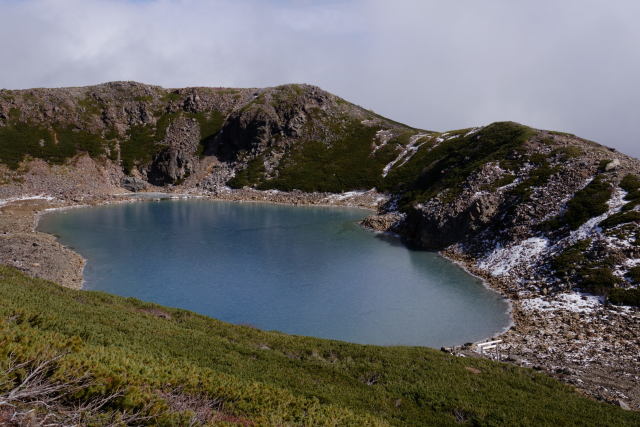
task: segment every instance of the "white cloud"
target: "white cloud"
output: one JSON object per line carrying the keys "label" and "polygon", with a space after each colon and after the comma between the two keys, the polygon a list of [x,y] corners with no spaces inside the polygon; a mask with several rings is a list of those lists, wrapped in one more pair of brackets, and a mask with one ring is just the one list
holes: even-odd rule
{"label": "white cloud", "polygon": [[323,1],[301,0],[156,0],[139,1],[75,0],[0,0],[0,86],[11,88],[82,85],[112,80],[135,80],[171,87],[194,85],[227,86],[264,86],[290,82],[310,82],[390,117],[420,127],[439,130],[464,127],[500,120],[514,120],[540,127],[571,131],[640,157],[637,117],[640,110],[640,85],[635,84],[640,71],[640,28],[635,21],[640,11],[640,3],[630,0],[607,2],[591,0],[539,1],[487,0],[460,0],[453,2],[422,0],[343,0]]}

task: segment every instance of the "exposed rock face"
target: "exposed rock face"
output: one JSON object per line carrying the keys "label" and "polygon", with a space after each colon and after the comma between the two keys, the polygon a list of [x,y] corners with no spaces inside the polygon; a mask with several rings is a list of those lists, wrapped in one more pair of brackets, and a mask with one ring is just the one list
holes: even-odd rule
{"label": "exposed rock face", "polygon": [[337,98],[317,88],[310,86],[295,87],[291,90],[287,90],[283,93],[270,90],[261,90],[254,93],[254,104],[242,109],[236,110],[230,114],[222,131],[208,148],[206,152],[218,156],[222,161],[235,160],[238,152],[263,152],[268,146],[281,145],[289,138],[297,138],[303,136],[305,123],[310,119],[309,115],[316,109],[325,110],[336,106]]}
{"label": "exposed rock face", "polygon": [[196,170],[198,161],[197,154],[200,137],[200,130],[196,119],[191,119],[179,118],[169,124],[167,134],[163,142],[164,147],[155,157],[151,165],[147,174],[148,179],[151,184],[161,186],[169,184],[175,184],[183,180]]}
{"label": "exposed rock face", "polygon": [[120,183],[121,187],[129,191],[134,192],[138,192],[143,191],[148,188],[148,183],[144,180],[140,178],[129,176],[124,176]]}
{"label": "exposed rock face", "polygon": [[[198,155],[204,149],[199,146],[201,138],[211,137],[219,131],[222,123],[213,123],[210,116],[220,117],[220,121],[235,108],[248,102],[251,90],[233,89],[195,88],[170,90],[133,82],[114,82],[91,87],[52,89],[33,89],[21,91],[0,91],[0,142],[6,145],[12,141],[26,147],[17,159],[6,159],[0,154],[0,162],[24,160],[26,155],[42,158],[47,161],[58,161],[61,155],[65,161],[86,151],[97,160],[106,157],[113,161],[121,163],[128,174],[148,179],[150,183],[157,185],[173,184],[184,179],[197,167]],[[39,143],[47,150],[29,149],[29,145],[37,143],[40,134],[46,138]],[[10,133],[26,126],[34,130],[33,141],[25,131]],[[62,152],[59,141],[68,144]],[[203,125],[210,134],[202,136]],[[16,136],[25,137],[25,141],[15,141]]]}
{"label": "exposed rock face", "polygon": [[494,193],[489,193],[473,198],[457,200],[465,202],[449,206],[435,203],[415,206],[408,214],[405,225],[405,234],[412,243],[422,248],[433,250],[440,250],[454,243],[461,242],[473,237],[479,232],[485,230],[495,219],[502,201],[499,195]]}
{"label": "exposed rock face", "polygon": [[368,216],[361,221],[361,225],[365,227],[375,231],[386,232],[395,232],[399,231],[397,228],[404,219],[404,215],[396,212],[392,212],[384,214]]}

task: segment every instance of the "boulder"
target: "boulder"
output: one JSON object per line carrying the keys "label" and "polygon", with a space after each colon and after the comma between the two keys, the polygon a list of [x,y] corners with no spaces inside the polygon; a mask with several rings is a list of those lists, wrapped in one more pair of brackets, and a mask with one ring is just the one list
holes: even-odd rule
{"label": "boulder", "polygon": [[120,185],[123,188],[129,191],[136,192],[145,190],[147,187],[147,182],[140,178],[131,176],[126,176],[121,180]]}

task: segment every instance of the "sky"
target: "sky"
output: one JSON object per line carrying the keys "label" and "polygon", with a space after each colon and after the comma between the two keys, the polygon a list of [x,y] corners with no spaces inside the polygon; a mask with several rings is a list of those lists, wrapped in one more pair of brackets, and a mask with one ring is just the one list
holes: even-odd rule
{"label": "sky", "polygon": [[513,120],[539,128],[567,131],[640,158],[640,1],[634,0],[323,0],[0,0],[0,86],[8,89],[89,85],[114,80],[132,80],[169,87],[201,86],[260,87],[291,83],[310,83],[395,120],[421,128],[440,131],[483,125],[496,121]]}

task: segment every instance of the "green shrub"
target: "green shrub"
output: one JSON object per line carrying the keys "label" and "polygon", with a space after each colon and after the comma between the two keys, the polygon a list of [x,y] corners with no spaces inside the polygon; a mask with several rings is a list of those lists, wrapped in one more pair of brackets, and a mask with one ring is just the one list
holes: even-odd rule
{"label": "green shrub", "polygon": [[161,101],[164,103],[177,102],[181,100],[182,98],[178,91],[167,91],[161,96]]}
{"label": "green shrub", "polygon": [[636,283],[640,283],[640,266],[636,266],[636,267],[631,268],[627,274],[627,275],[632,281]]}
{"label": "green shrub", "polygon": [[132,99],[137,102],[146,103],[152,102],[154,98],[150,95],[146,95],[142,96],[136,96]]}
{"label": "green shrub", "polygon": [[299,141],[285,154],[279,165],[276,178],[263,182],[259,188],[264,189],[276,189],[288,191],[296,189],[308,192],[342,192],[352,190],[365,190],[375,187],[380,188],[382,181],[382,171],[385,165],[395,157],[396,153],[387,151],[381,151],[372,156],[371,145],[378,128],[366,126],[359,121],[348,117],[338,119],[318,116],[318,125],[328,120],[331,132],[336,138],[328,141],[319,139]]}
{"label": "green shrub", "polygon": [[122,165],[125,173],[130,174],[135,166],[150,162],[155,154],[160,151],[161,147],[156,137],[156,129],[150,125],[138,125],[129,127],[128,134],[128,138],[120,143],[120,153]]}
{"label": "green shrub", "polygon": [[605,295],[617,285],[621,283],[621,279],[614,275],[612,269],[609,267],[597,267],[593,268],[583,269],[579,274],[578,285],[583,289],[598,295]]}
{"label": "green shrub", "polygon": [[554,230],[565,226],[574,231],[590,219],[606,213],[609,208],[607,203],[611,197],[613,190],[612,186],[608,183],[599,175],[584,188],[575,193],[573,197],[567,204],[567,208],[565,212],[559,216],[543,224],[542,228],[546,230]]}
{"label": "green shrub", "polygon": [[630,202],[629,202],[622,206],[621,210],[622,212],[626,212],[634,210],[640,203],[640,197]]}
{"label": "green shrub", "polygon": [[631,174],[627,174],[620,183],[620,187],[627,192],[631,193],[639,189],[640,189],[640,179],[638,176]]}
{"label": "green shrub", "polygon": [[[511,365],[480,359],[455,357],[429,348],[368,346],[264,331],[225,323],[190,312],[96,292],[69,290],[39,279],[31,279],[14,269],[0,266],[0,369],[5,366],[9,353],[23,361],[68,349],[70,353],[47,373],[52,379],[74,379],[89,373],[94,385],[76,398],[76,403],[121,390],[125,395],[110,404],[108,410],[143,412],[154,416],[153,425],[188,425],[189,417],[164,401],[167,393],[179,393],[185,397],[220,402],[213,409],[223,417],[260,425],[456,425],[456,414],[464,413],[469,425],[602,425],[631,426],[640,423],[639,414],[586,398],[573,389],[543,374]],[[378,380],[376,384],[368,385],[366,380],[374,375]],[[6,385],[3,378],[0,393]]]}
{"label": "green shrub", "polygon": [[265,173],[264,156],[258,156],[248,162],[245,168],[236,172],[236,175],[226,183],[232,188],[240,188],[254,186],[258,184],[262,179]]}
{"label": "green shrub", "polygon": [[566,160],[566,159],[575,158],[581,156],[584,152],[580,147],[571,145],[569,146],[565,146],[557,148],[551,152],[551,156],[558,156]]}
{"label": "green shrub", "polygon": [[534,188],[545,185],[549,180],[551,176],[559,171],[559,169],[555,167],[551,167],[545,160],[539,167],[531,171],[528,177],[515,187],[511,192],[511,194],[518,196],[522,202],[529,200]]}
{"label": "green shrub", "polygon": [[460,193],[463,183],[471,173],[478,171],[485,164],[491,162],[502,162],[509,159],[515,170],[528,160],[523,156],[522,144],[535,133],[532,129],[513,122],[501,122],[492,124],[469,136],[460,135],[456,138],[442,142],[434,148],[429,147],[418,151],[410,160],[400,167],[393,168],[384,181],[382,188],[387,191],[404,193],[400,207],[407,210],[413,202],[427,200],[445,190],[454,195]]}
{"label": "green shrub", "polygon": [[637,175],[628,174],[621,180],[620,187],[627,192],[625,199],[629,202],[623,206],[622,211],[628,211],[632,210],[640,204],[640,179]]}
{"label": "green shrub", "polygon": [[607,167],[612,161],[611,159],[603,159],[605,160],[601,160],[598,165],[598,171],[603,172],[605,172]]}
{"label": "green shrub", "polygon": [[105,142],[100,135],[95,135],[79,129],[56,125],[51,128],[47,128],[22,122],[12,122],[0,128],[0,161],[13,169],[17,168],[22,160],[27,157],[38,158],[54,164],[60,164],[80,153],[86,153],[95,158],[105,154],[104,147]]}
{"label": "green shrub", "polygon": [[575,139],[575,135],[570,133],[558,131],[546,131],[550,134],[553,135],[569,137],[574,137]]}
{"label": "green shrub", "polygon": [[200,137],[198,153],[201,157],[204,155],[207,147],[213,140],[222,128],[225,119],[222,113],[218,111],[210,111],[212,112],[192,113],[188,113],[187,116],[197,119],[200,129]]}
{"label": "green shrub", "polygon": [[608,301],[613,304],[618,305],[624,305],[640,307],[640,289],[625,289],[615,288],[610,291],[608,295]]}
{"label": "green shrub", "polygon": [[581,266],[586,260],[585,254],[591,245],[592,241],[591,239],[584,239],[567,248],[561,253],[551,260],[551,265],[556,274],[561,276],[566,275],[573,270],[579,270]]}
{"label": "green shrub", "polygon": [[166,134],[168,128],[175,119],[181,116],[181,113],[164,113],[158,119],[155,125],[147,124],[131,126],[128,131],[126,140],[122,141],[120,145],[121,162],[125,173],[130,174],[134,167],[148,165],[152,160],[163,148],[162,142],[165,138]]}
{"label": "green shrub", "polygon": [[86,119],[92,116],[99,115],[102,110],[102,106],[98,100],[92,97],[87,97],[79,100],[78,105],[80,108],[81,113],[81,117]]}
{"label": "green shrub", "polygon": [[619,225],[634,222],[640,222],[640,211],[626,211],[624,212],[619,212],[600,222],[599,226],[605,229],[609,229]]}

